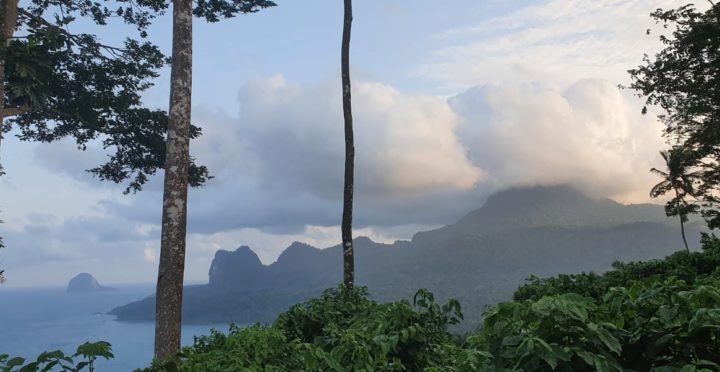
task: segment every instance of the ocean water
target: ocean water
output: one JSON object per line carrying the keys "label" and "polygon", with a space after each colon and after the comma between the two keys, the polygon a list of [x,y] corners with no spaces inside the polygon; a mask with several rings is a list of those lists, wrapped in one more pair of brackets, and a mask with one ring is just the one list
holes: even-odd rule
{"label": "ocean water", "polygon": [[[113,316],[104,314],[113,308],[145,297],[154,292],[154,288],[150,286],[136,286],[118,287],[117,291],[82,294],[66,294],[64,288],[15,289],[0,287],[0,354],[9,354],[13,357],[18,356],[33,360],[40,352],[59,349],[68,354],[74,354],[76,347],[87,341],[93,342],[103,340],[111,343],[115,358],[108,361],[102,360],[97,362],[97,371],[131,371],[137,368],[148,366],[152,360],[154,337],[154,322],[131,323],[115,321]],[[212,328],[227,332],[229,325],[224,324],[214,325],[192,325],[182,326],[182,345],[192,345],[193,336],[208,334]]]}

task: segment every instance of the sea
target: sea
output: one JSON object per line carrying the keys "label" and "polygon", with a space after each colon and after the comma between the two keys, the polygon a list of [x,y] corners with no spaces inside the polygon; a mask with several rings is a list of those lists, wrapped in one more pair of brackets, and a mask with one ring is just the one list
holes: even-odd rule
{"label": "sea", "polygon": [[[61,350],[66,354],[74,354],[77,346],[85,342],[106,341],[111,343],[114,358],[109,360],[100,359],[96,363],[96,371],[130,371],[150,365],[153,353],[154,335],[154,322],[119,322],[106,313],[114,308],[146,297],[154,292],[154,287],[147,285],[139,286],[120,286],[114,291],[78,294],[67,294],[64,288],[4,288],[0,285],[0,354],[7,354],[33,360],[43,351]],[[214,324],[210,325],[184,325],[182,329],[182,342],[184,346],[192,344],[194,336],[209,334],[212,328],[225,332],[229,330],[229,324]]]}

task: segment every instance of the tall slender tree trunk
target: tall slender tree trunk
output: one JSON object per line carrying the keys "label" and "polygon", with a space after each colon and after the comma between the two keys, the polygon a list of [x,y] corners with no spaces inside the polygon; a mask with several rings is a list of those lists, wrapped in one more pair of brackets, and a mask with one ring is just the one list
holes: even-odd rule
{"label": "tall slender tree trunk", "polygon": [[192,0],[173,0],[173,36],[170,103],[167,140],[162,221],[161,250],[157,282],[156,305],[155,359],[164,359],[176,355],[180,349],[182,300],[186,242],[188,179],[191,108],[192,68]]}
{"label": "tall slender tree trunk", "polygon": [[676,196],[678,212],[680,219],[681,234],[687,252],[690,252],[688,244],[686,238],[684,226],[684,215],[682,212],[680,201],[679,193],[677,188],[674,188],[674,189]]}
{"label": "tall slender tree trunk", "polygon": [[354,158],[355,152],[353,134],[353,123],[351,101],[351,86],[349,60],[351,30],[353,18],[352,13],[352,0],[344,0],[344,22],[342,39],[341,62],[345,140],[345,159],[344,192],[343,212],[341,229],[343,248],[343,283],[350,290],[354,285],[354,254],[352,234],[353,197],[354,187]]}
{"label": "tall slender tree trunk", "polygon": [[[0,22],[0,30],[2,30],[2,37],[4,41],[4,46],[7,47],[13,37],[17,22],[18,4],[19,0],[2,0],[2,4]],[[4,120],[6,116],[5,99],[5,60],[3,57],[0,61],[0,144],[2,144]]]}
{"label": "tall slender tree trunk", "polygon": [[[0,29],[5,47],[9,46],[12,37],[13,37],[17,22],[17,10],[19,0],[2,0],[0,7]],[[0,58],[0,144],[1,146],[4,134],[4,121],[6,116],[5,97],[5,58]],[[4,270],[0,270],[0,284],[5,283]],[[2,157],[0,151],[0,177],[4,174],[2,163]],[[2,243],[2,239],[0,236],[0,248],[4,247]]]}

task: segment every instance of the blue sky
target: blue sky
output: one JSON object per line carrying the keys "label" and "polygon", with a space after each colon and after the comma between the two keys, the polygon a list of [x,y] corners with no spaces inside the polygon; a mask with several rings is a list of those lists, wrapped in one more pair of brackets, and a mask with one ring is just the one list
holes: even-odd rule
{"label": "blue sky", "polygon": [[[195,23],[194,100],[197,105],[226,109],[236,106],[237,87],[249,79],[281,73],[289,80],[300,83],[307,83],[334,77],[339,70],[339,49],[340,35],[337,27],[342,25],[342,1],[320,1],[304,2],[278,1],[278,6],[258,13],[211,24],[199,20]],[[413,76],[412,70],[430,57],[433,51],[447,44],[447,39],[440,36],[447,30],[471,26],[483,19],[505,15],[526,4],[540,3],[536,1],[479,1],[457,0],[440,5],[433,0],[366,0],[355,3],[352,48],[352,61],[355,77],[389,84],[407,93],[442,94],[455,93],[444,89],[437,83]],[[166,16],[153,27],[154,40],[163,46],[169,55],[171,23]],[[163,105],[167,88],[163,86],[147,101]]]}
{"label": "blue sky", "polygon": [[[665,146],[656,117],[639,113],[640,100],[615,86],[627,82],[626,70],[660,47],[655,37],[644,33],[654,25],[647,15],[657,7],[675,7],[685,2],[672,0],[539,0],[535,1],[465,0],[356,0],[352,50],[357,148],[356,234],[382,241],[410,238],[415,231],[451,223],[479,206],[490,193],[509,186],[567,183],[598,197],[609,197],[624,202],[645,202],[654,178],[646,171],[660,162],[656,152]],[[342,188],[342,119],[338,73],[342,10],[340,1],[279,1],[276,8],[211,25],[195,20],[193,118],[206,134],[191,145],[191,152],[217,176],[206,188],[190,192],[187,282],[205,282],[214,251],[248,245],[268,264],[295,239],[324,248],[338,243]],[[0,265],[8,271],[6,287],[65,284],[75,273],[88,271],[106,283],[151,283],[157,269],[161,177],[154,178],[143,193],[124,197],[122,187],[101,183],[84,172],[105,157],[99,148],[80,153],[68,142],[39,146],[8,138],[0,150],[8,175],[0,179],[1,233],[8,247],[0,252]],[[168,98],[167,70],[145,97],[146,105],[165,108]],[[151,37],[169,53],[170,19],[164,16],[152,26]],[[99,35],[107,42],[119,41],[128,29],[111,25]]]}

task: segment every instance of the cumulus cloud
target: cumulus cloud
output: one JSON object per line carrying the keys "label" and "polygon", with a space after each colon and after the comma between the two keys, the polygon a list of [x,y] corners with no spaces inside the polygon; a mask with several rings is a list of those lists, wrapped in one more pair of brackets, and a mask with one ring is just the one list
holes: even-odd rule
{"label": "cumulus cloud", "polygon": [[[501,188],[520,185],[568,183],[594,195],[632,202],[647,201],[647,191],[654,180],[647,170],[659,164],[657,152],[663,145],[660,126],[654,117],[641,115],[637,100],[603,80],[580,80],[564,90],[552,84],[505,84],[476,86],[449,99],[405,95],[386,85],[360,82],[354,87],[356,147],[356,228],[413,224],[432,225],[451,223],[470,210],[479,206],[488,194]],[[344,149],[342,121],[337,82],[297,85],[278,76],[252,82],[240,89],[238,117],[206,110],[197,111],[198,121],[206,124],[205,135],[191,147],[200,160],[210,165],[217,177],[205,188],[190,193],[189,230],[197,234],[211,234],[242,229],[255,229],[284,236],[307,234],[306,226],[334,226],[340,221]],[[106,203],[110,211],[130,220],[156,224],[159,220],[160,192],[139,193],[129,204]]]}
{"label": "cumulus cloud", "polygon": [[[467,161],[465,150],[456,138],[454,130],[459,120],[445,100],[435,97],[402,95],[391,87],[378,83],[357,82],[353,94],[356,129],[355,136],[358,179],[357,188],[362,192],[383,195],[390,193],[412,193],[451,189],[471,189],[481,178],[481,171]],[[334,199],[338,198],[344,161],[344,140],[341,102],[339,98],[339,82],[329,81],[321,84],[300,86],[288,83],[281,75],[268,79],[255,81],[241,88],[238,126],[239,138],[260,162],[259,174],[264,186],[312,192]]]}
{"label": "cumulus cloud", "polygon": [[[340,83],[333,81],[302,85],[288,83],[281,75],[267,79],[254,81],[240,88],[238,117],[207,110],[196,110],[196,122],[204,125],[204,136],[192,144],[191,149],[201,163],[208,164],[216,178],[204,188],[190,192],[189,227],[192,232],[207,234],[241,228],[257,228],[276,233],[302,233],[305,225],[332,226],[340,221],[344,164],[344,138],[341,103],[339,98]],[[413,223],[431,225],[457,217],[460,204],[441,212],[417,214],[418,210],[441,200],[452,200],[452,194],[472,191],[483,179],[482,171],[470,162],[466,148],[455,134],[460,118],[445,99],[427,96],[407,96],[384,84],[357,82],[354,87],[356,159],[356,223],[360,228],[372,225],[393,225]],[[159,192],[152,192],[159,180],[154,179],[147,190],[136,195],[128,205],[105,203],[109,210],[128,219],[156,223],[159,219]]]}
{"label": "cumulus cloud", "polygon": [[468,147],[474,163],[486,171],[498,187],[538,183],[545,184],[569,184],[599,197],[611,197],[624,201],[635,202],[647,200],[647,193],[655,178],[647,171],[658,163],[658,150],[663,147],[662,128],[654,117],[640,115],[638,105],[607,81],[593,80],[582,80],[563,90],[542,85],[512,85],[475,87],[451,99],[451,105],[464,120],[457,134]]}

